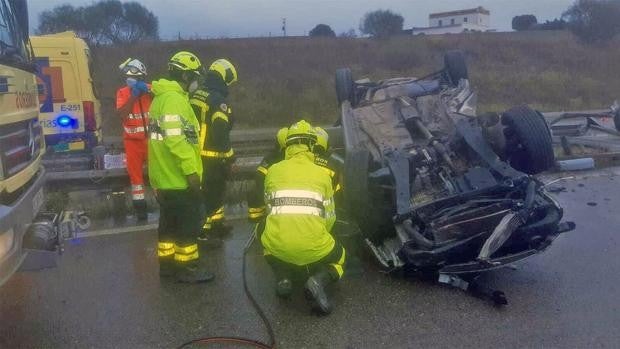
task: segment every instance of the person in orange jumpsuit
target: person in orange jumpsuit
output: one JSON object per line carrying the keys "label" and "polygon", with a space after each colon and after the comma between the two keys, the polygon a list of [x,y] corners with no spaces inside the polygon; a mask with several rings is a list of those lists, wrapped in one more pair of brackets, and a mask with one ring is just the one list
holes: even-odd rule
{"label": "person in orange jumpsuit", "polygon": [[119,88],[116,94],[116,108],[119,115],[122,119],[123,129],[123,139],[127,163],[127,169],[129,176],[134,210],[138,221],[147,221],[147,207],[145,197],[145,185],[143,167],[147,160],[148,144],[148,116],[152,98],[149,86],[145,81],[147,73],[145,65],[138,59],[129,58],[118,67],[126,78],[126,86]]}

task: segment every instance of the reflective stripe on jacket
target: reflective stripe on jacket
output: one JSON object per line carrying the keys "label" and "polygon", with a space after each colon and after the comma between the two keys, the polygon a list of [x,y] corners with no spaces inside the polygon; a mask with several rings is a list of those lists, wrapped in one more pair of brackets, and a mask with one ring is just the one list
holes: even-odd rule
{"label": "reflective stripe on jacket", "polygon": [[333,193],[331,179],[324,169],[314,164],[314,156],[305,145],[292,145],[286,149],[286,159],[275,164],[270,167],[265,179],[265,194],[269,212],[266,221],[265,229],[262,235],[261,240],[266,252],[286,262],[298,265],[304,265],[315,262],[329,254],[334,246],[335,242],[329,231],[329,226],[326,209],[331,204]]}
{"label": "reflective stripe on jacket", "polygon": [[153,187],[159,189],[186,189],[188,185],[186,176],[195,173],[202,177],[202,162],[200,158],[200,149],[198,141],[199,124],[189,102],[188,95],[177,82],[163,79],[153,82],[152,92],[155,96],[152,103],[150,111],[151,120],[150,127],[148,162],[149,177]]}
{"label": "reflective stripe on jacket", "polygon": [[[152,100],[151,94],[147,93],[140,96],[134,103],[129,114],[123,120],[123,128],[124,132],[123,137],[126,139],[145,139],[147,135],[147,129],[149,122],[149,111]],[[127,103],[131,96],[131,89],[127,86],[118,89],[116,95],[116,108],[119,109]],[[146,85],[151,89],[151,84]]]}

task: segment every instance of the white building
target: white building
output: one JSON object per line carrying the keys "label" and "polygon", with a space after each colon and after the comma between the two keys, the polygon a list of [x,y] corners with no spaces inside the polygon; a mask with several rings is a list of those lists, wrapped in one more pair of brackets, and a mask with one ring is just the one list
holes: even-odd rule
{"label": "white building", "polygon": [[460,33],[467,32],[485,32],[490,30],[490,12],[482,7],[476,7],[478,8],[437,13],[429,14],[429,27],[418,28],[414,27],[412,31],[413,35],[422,34],[430,35],[435,34]]}

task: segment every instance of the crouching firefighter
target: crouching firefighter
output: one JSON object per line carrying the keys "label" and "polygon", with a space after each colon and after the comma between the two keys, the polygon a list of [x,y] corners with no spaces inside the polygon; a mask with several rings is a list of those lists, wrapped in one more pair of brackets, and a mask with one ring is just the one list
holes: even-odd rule
{"label": "crouching firefighter", "polygon": [[230,232],[230,227],[224,225],[224,198],[226,183],[234,157],[234,153],[230,141],[230,131],[233,125],[231,110],[226,102],[229,86],[237,81],[237,72],[234,66],[227,59],[217,59],[209,68],[205,75],[203,84],[192,95],[190,102],[201,124],[200,135],[201,154],[205,173],[202,181],[203,199],[206,214],[201,235],[198,237],[202,242],[216,245],[220,243],[219,239]]}
{"label": "crouching firefighter", "polygon": [[266,154],[261,161],[254,174],[254,188],[248,192],[247,200],[248,204],[248,218],[250,222],[260,224],[258,231],[261,234],[264,227],[264,221],[266,214],[266,208],[264,192],[264,181],[270,167],[274,164],[284,160],[284,152],[286,145],[286,139],[288,131],[288,128],[284,127],[279,130],[276,135],[275,145],[273,149]]}
{"label": "crouching firefighter", "polygon": [[150,111],[150,131],[148,161],[148,168],[152,186],[156,189],[160,210],[158,252],[161,276],[176,276],[178,281],[190,283],[208,281],[214,278],[199,262],[199,252],[196,240],[201,224],[200,210],[201,198],[200,184],[203,171],[198,140],[200,125],[189,102],[188,92],[196,88],[200,73],[201,63],[194,54],[183,51],[172,56],[168,63],[169,78],[154,81],[151,88],[154,96]]}
{"label": "crouching firefighter", "polygon": [[[334,192],[334,199],[332,203],[334,206],[327,212],[335,212],[335,207],[342,203],[341,176],[343,160],[338,159],[337,155],[333,154],[330,150],[329,145],[329,134],[322,128],[317,126],[313,129],[317,136],[317,142],[313,149],[315,156],[315,164],[323,168],[330,177],[332,181],[332,185]],[[335,218],[329,222],[335,223]]]}
{"label": "crouching firefighter", "polygon": [[274,271],[276,278],[276,294],[281,297],[289,297],[293,290],[293,278],[297,275],[310,275],[305,282],[304,292],[313,309],[322,314],[330,314],[332,307],[326,294],[326,287],[341,278],[344,272],[345,250],[330,234],[330,220],[328,209],[331,205],[333,194],[331,178],[324,169],[314,163],[314,155],[312,151],[317,139],[312,126],[303,120],[289,127],[286,144],[285,159],[271,166],[265,178],[265,194],[268,205],[268,214],[266,218],[265,228],[261,238],[266,259]]}
{"label": "crouching firefighter", "polygon": [[147,207],[145,199],[145,186],[143,172],[143,167],[146,163],[147,153],[149,110],[152,98],[149,92],[150,86],[144,80],[147,74],[146,66],[137,59],[129,58],[118,67],[126,78],[126,85],[116,91],[116,110],[122,119],[123,129],[123,140],[127,163],[127,169],[131,185],[131,191],[134,210],[138,221],[147,221]]}

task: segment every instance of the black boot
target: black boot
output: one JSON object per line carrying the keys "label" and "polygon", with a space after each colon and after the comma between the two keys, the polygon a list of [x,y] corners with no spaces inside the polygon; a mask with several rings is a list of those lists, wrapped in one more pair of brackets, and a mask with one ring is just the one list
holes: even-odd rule
{"label": "black boot", "polygon": [[170,277],[175,275],[176,271],[176,267],[174,261],[174,255],[166,257],[159,257],[159,273],[160,277]]}
{"label": "black boot", "polygon": [[209,229],[203,229],[197,239],[198,243],[201,247],[206,247],[213,248],[220,247],[223,245],[223,241],[213,233],[213,229]]}
{"label": "black boot", "polygon": [[327,296],[325,288],[330,284],[334,282],[334,280],[327,270],[321,270],[307,279],[304,289],[305,297],[311,303],[312,309],[323,315],[329,314],[332,310],[332,306]]}
{"label": "black boot", "polygon": [[281,298],[286,299],[290,298],[292,294],[293,290],[293,285],[291,279],[287,278],[283,278],[283,279],[278,280],[276,284],[276,295]]}
{"label": "black boot", "polygon": [[178,263],[176,275],[177,281],[184,283],[197,283],[206,282],[210,281],[214,279],[214,275],[207,270],[204,266],[197,262],[186,262],[184,263]]}
{"label": "black boot", "polygon": [[146,222],[148,218],[147,209],[147,205],[145,200],[133,200],[133,205],[136,216],[138,222]]}

